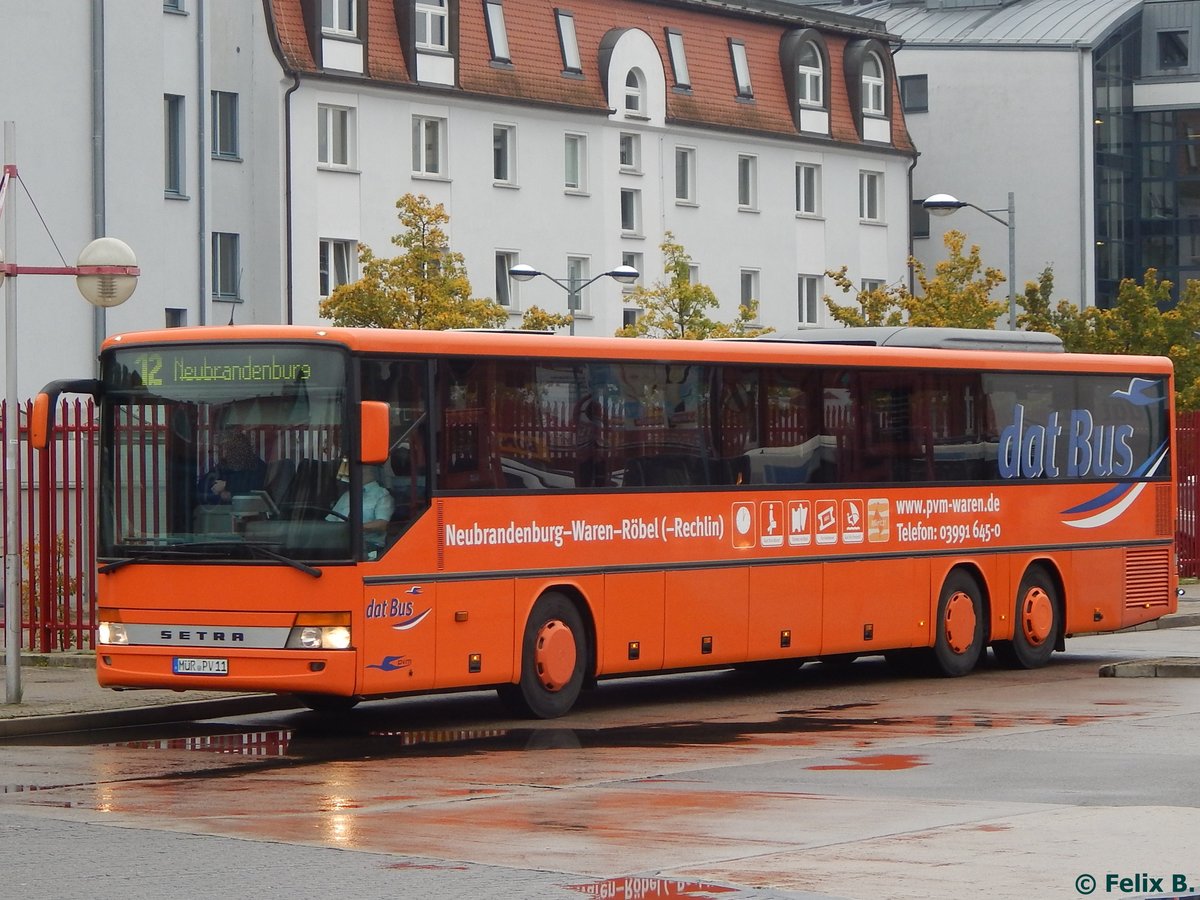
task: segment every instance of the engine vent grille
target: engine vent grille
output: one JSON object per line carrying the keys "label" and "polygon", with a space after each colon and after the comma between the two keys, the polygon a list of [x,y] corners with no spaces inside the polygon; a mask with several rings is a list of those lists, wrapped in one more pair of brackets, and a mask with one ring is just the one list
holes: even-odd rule
{"label": "engine vent grille", "polygon": [[1125,608],[1147,608],[1168,607],[1170,603],[1170,567],[1171,553],[1169,545],[1164,547],[1132,548],[1126,550],[1125,569]]}

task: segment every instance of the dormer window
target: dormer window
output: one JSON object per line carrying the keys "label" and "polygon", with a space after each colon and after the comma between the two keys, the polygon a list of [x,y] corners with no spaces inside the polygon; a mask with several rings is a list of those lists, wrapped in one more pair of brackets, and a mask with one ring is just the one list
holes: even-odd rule
{"label": "dormer window", "polygon": [[810,41],[803,44],[798,55],[797,72],[797,100],[801,105],[819,107],[824,106],[823,79],[823,69],[821,55],[816,45]]}
{"label": "dormer window", "polygon": [[885,95],[884,68],[878,56],[874,52],[866,54],[863,62],[862,77],[862,109],[865,114],[881,116],[885,114],[884,95]]}
{"label": "dormer window", "polygon": [[321,9],[322,19],[321,23],[323,33],[351,37],[357,37],[357,23],[356,18],[357,0],[322,0]]}
{"label": "dormer window", "polygon": [[[420,49],[445,51],[449,50],[447,0],[417,0],[415,7],[416,47]],[[339,0],[339,2],[353,2],[353,0]]]}
{"label": "dormer window", "polygon": [[625,83],[625,93],[624,110],[627,115],[645,117],[645,81],[640,69],[634,68],[628,72]]}

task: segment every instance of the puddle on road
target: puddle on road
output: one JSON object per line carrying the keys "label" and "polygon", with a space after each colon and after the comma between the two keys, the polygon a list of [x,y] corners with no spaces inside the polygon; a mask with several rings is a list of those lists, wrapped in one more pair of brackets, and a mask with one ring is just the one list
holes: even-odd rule
{"label": "puddle on road", "polygon": [[[313,716],[296,728],[255,731],[230,731],[228,725],[207,732],[203,723],[187,726],[187,734],[111,743],[102,746],[137,750],[199,752],[234,755],[256,760],[287,760],[297,762],[467,755],[491,752],[525,752],[603,749],[677,749],[700,746],[811,746],[833,735],[854,739],[855,746],[867,748],[874,741],[900,736],[930,736],[967,733],[971,731],[1054,725],[1075,727],[1124,714],[1092,715],[1011,714],[965,711],[954,715],[873,717],[860,714],[875,704],[857,703],[806,710],[790,710],[769,721],[686,721],[593,729],[543,728],[476,728],[404,729],[394,727],[397,713],[362,710],[326,720]],[[824,768],[909,768],[924,764],[902,755],[858,756],[851,765]]]}
{"label": "puddle on road", "polygon": [[923,756],[911,754],[880,754],[855,757],[841,757],[845,762],[839,765],[832,764],[808,766],[806,768],[813,771],[835,771],[839,770],[862,771],[895,771],[929,765],[922,761]]}
{"label": "puddle on road", "polygon": [[738,892],[737,888],[701,882],[684,881],[651,877],[623,877],[582,884],[564,885],[567,889],[579,892],[586,896],[614,900],[656,900],[660,898],[706,898],[725,893]]}

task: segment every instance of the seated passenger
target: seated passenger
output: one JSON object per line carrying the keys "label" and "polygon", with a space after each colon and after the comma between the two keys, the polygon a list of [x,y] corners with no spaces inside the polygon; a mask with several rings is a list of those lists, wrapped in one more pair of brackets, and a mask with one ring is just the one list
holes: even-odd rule
{"label": "seated passenger", "polygon": [[217,463],[200,481],[198,488],[198,499],[201,504],[229,504],[234,495],[246,494],[264,487],[267,465],[256,453],[247,434],[238,430],[228,430],[219,437]]}

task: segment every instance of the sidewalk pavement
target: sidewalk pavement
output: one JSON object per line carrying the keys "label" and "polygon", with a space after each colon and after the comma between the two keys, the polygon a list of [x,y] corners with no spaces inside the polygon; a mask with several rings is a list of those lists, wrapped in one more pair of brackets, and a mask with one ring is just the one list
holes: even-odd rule
{"label": "sidewalk pavement", "polygon": [[[300,708],[298,702],[287,696],[264,694],[232,694],[221,692],[150,690],[118,691],[100,687],[95,680],[95,654],[90,651],[66,651],[46,654],[23,653],[20,677],[23,701],[17,704],[0,702],[0,738],[185,721],[269,711]],[[1148,662],[1115,664],[1107,675],[1140,676],[1170,674],[1187,677],[1200,677],[1200,660],[1175,658]],[[1200,583],[1184,584],[1176,613],[1132,629],[1136,631],[1200,625]],[[0,664],[0,676],[7,690],[7,671]]]}

